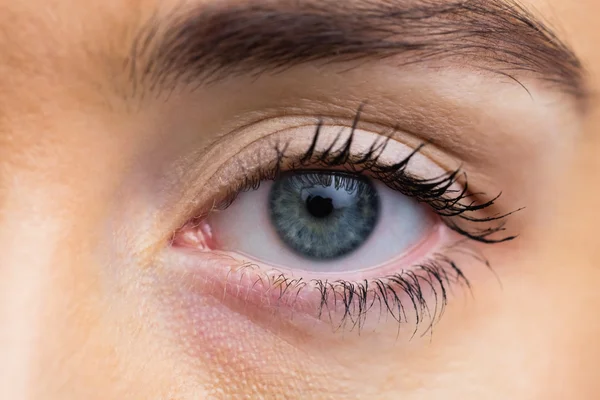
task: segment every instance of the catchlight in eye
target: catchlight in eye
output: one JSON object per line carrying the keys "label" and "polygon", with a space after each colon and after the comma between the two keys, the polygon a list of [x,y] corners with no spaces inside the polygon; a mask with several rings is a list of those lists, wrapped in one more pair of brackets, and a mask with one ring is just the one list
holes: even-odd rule
{"label": "catchlight in eye", "polygon": [[284,175],[273,184],[269,196],[268,204],[270,220],[281,240],[294,251],[301,256],[316,260],[329,260],[348,255],[365,243],[378,223],[380,210],[377,190],[368,179],[337,172],[297,172]]}

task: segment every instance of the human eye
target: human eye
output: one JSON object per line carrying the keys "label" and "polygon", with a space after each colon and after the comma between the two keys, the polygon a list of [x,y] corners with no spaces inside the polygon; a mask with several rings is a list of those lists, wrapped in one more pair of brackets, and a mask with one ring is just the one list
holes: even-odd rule
{"label": "human eye", "polygon": [[509,213],[498,213],[494,205],[500,194],[489,195],[471,190],[467,174],[459,166],[452,168],[442,167],[425,154],[428,144],[407,145],[395,140],[390,133],[377,133],[357,128],[360,118],[360,108],[351,125],[345,126],[329,124],[323,119],[293,129],[280,131],[252,143],[217,170],[193,215],[172,237],[172,248],[181,255],[179,262],[198,270],[212,295],[245,309],[252,307],[277,318],[329,323],[334,330],[376,329],[381,322],[412,323],[416,331],[423,322],[428,327],[440,317],[455,286],[469,288],[468,270],[490,266],[476,244],[493,244],[515,239],[505,228]]}

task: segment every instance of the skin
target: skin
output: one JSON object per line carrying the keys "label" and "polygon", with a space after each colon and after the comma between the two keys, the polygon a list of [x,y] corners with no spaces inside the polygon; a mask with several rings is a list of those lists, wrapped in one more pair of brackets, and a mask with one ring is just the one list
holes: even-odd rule
{"label": "skin", "polygon": [[[0,255],[0,398],[13,399],[395,398],[410,399],[593,399],[598,397],[597,360],[600,355],[600,319],[595,317],[600,303],[600,257],[596,240],[599,189],[594,185],[600,170],[600,108],[592,95],[585,114],[573,108],[563,96],[532,84],[534,95],[555,105],[531,106],[522,90],[497,81],[463,82],[478,89],[473,101],[452,86],[464,73],[432,82],[419,98],[409,98],[406,85],[425,85],[418,70],[411,79],[403,79],[387,65],[369,66],[359,72],[328,70],[323,82],[312,76],[310,66],[293,69],[278,77],[240,78],[192,93],[177,93],[167,101],[149,100],[135,107],[115,93],[122,77],[112,70],[130,46],[133,31],[154,12],[172,8],[176,1],[90,1],[82,2],[29,0],[0,2]],[[303,114],[327,113],[344,121],[371,85],[375,86],[373,121],[382,121],[395,104],[406,104],[440,118],[439,127],[455,116],[477,114],[478,102],[487,101],[494,111],[458,136],[454,146],[472,151],[466,167],[481,187],[505,193],[500,208],[507,211],[528,207],[513,220],[520,240],[485,250],[502,285],[491,274],[472,268],[472,295],[460,292],[449,301],[446,312],[432,333],[411,339],[390,323],[365,334],[341,334],[319,327],[268,319],[260,310],[206,295],[193,278],[210,270],[206,262],[192,277],[175,269],[164,239],[191,215],[188,206],[204,196],[212,165],[222,165],[242,143],[265,133],[256,127],[228,141],[220,154],[191,151],[206,148],[215,132],[226,133],[244,118],[277,114],[285,107],[301,109]],[[560,38],[570,44],[587,69],[587,86],[593,95],[600,87],[599,6],[596,1],[543,0],[522,2],[559,28]],[[434,149],[428,154],[442,165],[453,165],[463,159]],[[420,141],[402,136],[399,140],[413,146]],[[518,145],[493,147],[495,139]],[[337,104],[330,99],[343,96],[349,103]],[[493,99],[500,89],[506,101]],[[451,101],[435,101],[444,92]],[[359,76],[377,76],[363,83]]]}

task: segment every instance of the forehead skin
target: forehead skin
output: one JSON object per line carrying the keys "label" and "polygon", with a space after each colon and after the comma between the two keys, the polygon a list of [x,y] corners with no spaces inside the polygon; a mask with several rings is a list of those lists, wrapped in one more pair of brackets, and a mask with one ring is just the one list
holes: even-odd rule
{"label": "forehead skin", "polygon": [[[477,368],[451,364],[446,375],[411,376],[410,366],[398,362],[396,371],[384,371],[386,386],[372,387],[359,374],[344,370],[331,379],[319,369],[298,370],[290,360],[303,356],[285,343],[277,343],[276,356],[250,364],[256,370],[244,371],[224,354],[200,357],[191,377],[180,364],[179,355],[153,333],[166,327],[149,326],[135,317],[139,304],[112,304],[124,292],[135,295],[125,281],[113,286],[98,262],[97,243],[121,183],[123,174],[136,157],[146,138],[137,130],[128,129],[133,108],[119,92],[128,82],[122,67],[136,32],[152,15],[165,13],[177,5],[174,1],[127,0],[49,1],[36,0],[18,1],[0,0],[0,354],[0,399],[182,399],[203,398],[209,393],[218,398],[240,398],[251,392],[275,398],[301,393],[332,398],[351,392],[394,398],[398,379],[407,389],[402,398],[421,398],[419,388],[442,386],[453,379],[459,387],[472,375],[479,378]],[[596,286],[600,280],[595,221],[600,221],[597,199],[600,191],[594,183],[600,171],[600,114],[595,103],[590,107],[585,134],[578,145],[579,159],[557,183],[561,215],[557,228],[539,233],[543,249],[523,262],[522,271],[544,266],[543,287],[562,293],[555,297],[554,309],[563,316],[568,306],[575,310],[558,320],[552,315],[536,315],[535,302],[531,303],[531,331],[540,326],[557,333],[543,351],[556,353],[555,369],[523,370],[512,366],[480,365],[490,370],[479,394],[494,387],[500,399],[502,390],[513,381],[523,399],[554,398],[594,399],[600,389],[596,374],[600,332],[600,324],[594,318],[600,300]],[[593,93],[600,88],[600,53],[597,23],[600,7],[595,1],[549,0],[523,2],[560,27],[559,34],[586,64]],[[239,352],[264,354],[274,343],[264,343],[253,348],[240,344]],[[506,301],[506,310],[517,309],[524,298],[543,294],[533,292]],[[498,321],[504,328],[514,322],[509,311],[498,310]],[[526,350],[533,337],[514,337]],[[421,362],[438,362],[434,354]]]}

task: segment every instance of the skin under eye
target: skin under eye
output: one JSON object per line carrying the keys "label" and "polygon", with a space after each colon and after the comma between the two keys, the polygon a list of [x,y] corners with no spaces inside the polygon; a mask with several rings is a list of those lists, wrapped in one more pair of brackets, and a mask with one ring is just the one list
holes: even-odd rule
{"label": "skin under eye", "polygon": [[406,257],[434,233],[435,221],[424,206],[374,180],[350,174],[330,171],[300,171],[286,174],[274,182],[264,182],[258,189],[240,194],[232,205],[224,211],[213,213],[208,219],[218,248],[237,252],[268,265],[315,272],[350,272],[388,263],[395,258]]}

